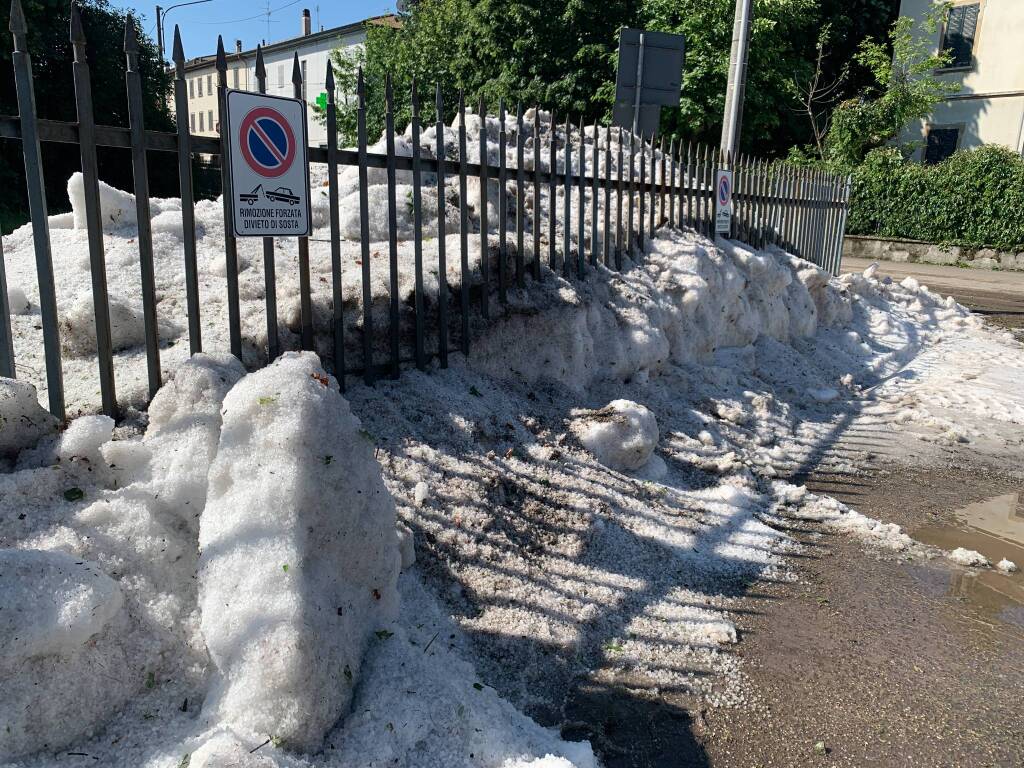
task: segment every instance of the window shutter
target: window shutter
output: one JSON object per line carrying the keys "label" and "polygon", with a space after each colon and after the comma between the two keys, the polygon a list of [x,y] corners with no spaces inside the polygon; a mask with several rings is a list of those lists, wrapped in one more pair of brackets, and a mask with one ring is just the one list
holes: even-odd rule
{"label": "window shutter", "polygon": [[932,128],[928,134],[924,160],[926,164],[934,164],[944,161],[956,151],[959,135],[959,128]]}
{"label": "window shutter", "polygon": [[974,4],[955,6],[950,11],[946,27],[943,47],[951,52],[952,60],[948,66],[953,67],[969,67],[973,62],[973,51],[980,11],[980,4]]}

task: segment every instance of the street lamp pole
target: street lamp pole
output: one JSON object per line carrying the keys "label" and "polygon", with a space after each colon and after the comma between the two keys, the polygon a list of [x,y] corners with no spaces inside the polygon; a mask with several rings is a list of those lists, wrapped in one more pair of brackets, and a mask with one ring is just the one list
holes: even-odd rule
{"label": "street lamp pole", "polygon": [[747,69],[748,54],[753,0],[736,0],[736,4],[724,117],[721,140],[721,149],[724,154],[734,156],[739,146]]}
{"label": "street lamp pole", "polygon": [[190,5],[212,2],[212,0],[191,0],[188,2],[183,2],[164,8],[158,5],[156,7],[156,12],[158,48],[161,64],[165,64],[164,51],[164,38],[163,29],[166,16],[172,9]]}

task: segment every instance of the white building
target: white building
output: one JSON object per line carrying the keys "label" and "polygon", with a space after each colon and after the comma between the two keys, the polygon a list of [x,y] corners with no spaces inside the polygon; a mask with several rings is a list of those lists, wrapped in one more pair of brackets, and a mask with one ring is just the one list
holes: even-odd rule
{"label": "white building", "polygon": [[[303,76],[302,98],[312,105],[325,90],[325,76],[330,53],[336,49],[365,45],[367,25],[397,25],[396,16],[385,15],[334,28],[312,32],[309,9],[304,9],[300,18],[300,36],[262,46],[267,78],[266,87],[267,94],[291,97],[295,94],[292,80],[293,60],[297,52]],[[185,77],[188,89],[190,131],[196,135],[217,136],[219,131],[216,86],[215,54],[188,60],[185,65]],[[256,91],[255,49],[243,50],[241,41],[236,41],[234,51],[227,54],[227,83],[229,88]],[[307,110],[308,137],[311,146],[326,146],[326,127],[315,119],[313,108]]]}
{"label": "white building", "polygon": [[[999,144],[1024,153],[1024,56],[1020,53],[1024,40],[1024,0],[953,0],[948,20],[930,41],[936,49],[951,50],[952,63],[935,73],[940,79],[959,84],[960,90],[935,108],[925,120],[906,129],[901,137],[902,141],[915,140],[924,144],[914,157],[928,162],[940,162],[958,149],[972,148],[985,144]],[[900,13],[920,21],[936,6],[936,0],[902,0]]]}

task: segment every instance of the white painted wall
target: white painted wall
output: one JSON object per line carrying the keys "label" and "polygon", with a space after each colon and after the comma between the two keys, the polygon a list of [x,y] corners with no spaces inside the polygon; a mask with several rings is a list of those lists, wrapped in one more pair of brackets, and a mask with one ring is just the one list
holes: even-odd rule
{"label": "white painted wall", "polygon": [[[946,102],[939,104],[927,119],[906,128],[900,138],[904,142],[923,142],[929,127],[960,127],[959,148],[971,148],[986,144],[999,144],[1024,153],[1024,55],[1020,52],[1024,44],[1024,0],[954,0],[954,6],[980,1],[980,13],[975,40],[973,64],[969,67],[936,73],[939,78],[962,85],[959,93]],[[902,0],[900,14],[922,20],[936,0]],[[941,43],[942,29],[932,39],[936,51]],[[924,150],[917,150],[916,157],[921,158]]]}

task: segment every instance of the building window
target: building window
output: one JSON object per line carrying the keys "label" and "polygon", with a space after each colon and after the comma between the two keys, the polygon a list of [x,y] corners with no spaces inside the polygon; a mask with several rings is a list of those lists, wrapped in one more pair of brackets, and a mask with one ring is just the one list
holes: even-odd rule
{"label": "building window", "polygon": [[195,99],[195,79],[190,79],[189,82],[189,99]]}
{"label": "building window", "polygon": [[301,82],[301,98],[305,101],[307,97],[307,61],[303,59],[300,63],[302,84]]}
{"label": "building window", "polygon": [[197,94],[200,99],[203,95],[203,84],[202,77],[196,78],[197,88]]}
{"label": "building window", "polygon": [[278,71],[278,86],[279,90],[284,90],[285,86],[284,71],[284,65],[279,63],[277,73]]}
{"label": "building window", "polygon": [[199,112],[199,132],[201,133],[205,132],[204,121],[204,114],[201,112]]}
{"label": "building window", "polygon": [[948,19],[944,31],[942,49],[950,52],[951,60],[947,68],[966,68],[973,65],[973,52],[980,12],[980,3],[971,3],[950,8]]}
{"label": "building window", "polygon": [[208,114],[208,124],[211,131],[215,131],[215,124],[213,116],[213,111],[209,109]]}
{"label": "building window", "polygon": [[190,113],[190,132],[194,133],[196,129],[196,118],[195,113]]}
{"label": "building window", "polygon": [[957,149],[959,141],[960,129],[955,127],[939,128],[930,127],[928,131],[924,159],[925,164],[939,163],[950,157]]}
{"label": "building window", "polygon": [[233,88],[237,90],[239,87],[239,71],[237,68],[232,70],[233,82]]}
{"label": "building window", "polygon": [[207,92],[212,95],[214,92],[212,81],[212,74],[207,74]]}

